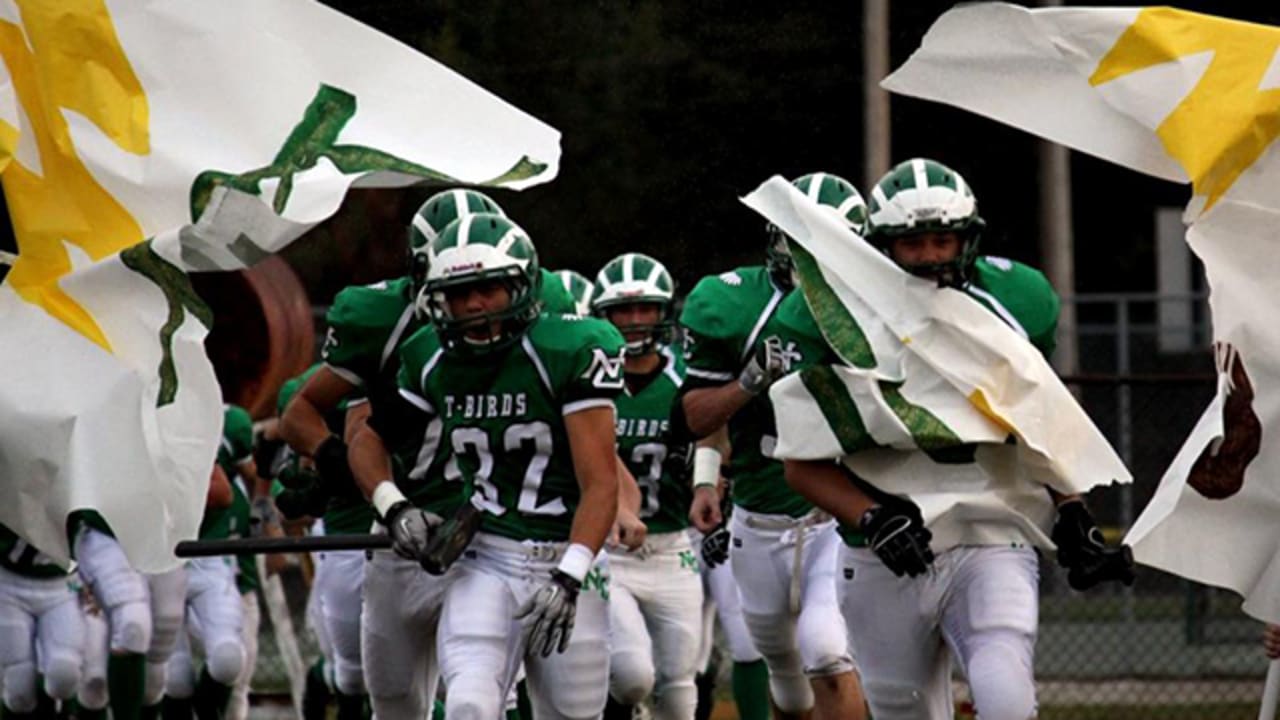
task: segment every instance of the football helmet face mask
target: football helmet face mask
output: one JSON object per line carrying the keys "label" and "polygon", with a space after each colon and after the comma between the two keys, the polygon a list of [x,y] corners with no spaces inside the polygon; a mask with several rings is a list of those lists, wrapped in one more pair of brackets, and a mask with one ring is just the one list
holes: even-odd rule
{"label": "football helmet face mask", "polygon": [[410,276],[416,298],[426,277],[427,259],[427,246],[438,237],[449,224],[460,217],[478,213],[491,213],[505,217],[505,212],[488,196],[478,191],[469,189],[451,189],[435,193],[422,204],[411,219],[408,230],[408,241],[410,257]]}
{"label": "football helmet face mask", "polygon": [[970,280],[977,257],[980,238],[985,225],[977,210],[976,200],[970,188],[961,175],[943,164],[925,158],[914,158],[896,165],[873,188],[870,199],[868,240],[892,259],[894,241],[898,238],[929,233],[955,233],[961,243],[955,258],[942,262],[901,266],[907,271],[919,276],[936,280],[940,286],[963,287]]}
{"label": "football helmet face mask", "polygon": [[639,253],[625,253],[609,261],[598,273],[590,303],[591,314],[612,322],[609,316],[610,309],[626,305],[643,303],[657,305],[657,320],[651,324],[616,325],[626,340],[626,354],[630,356],[645,355],[671,342],[674,336],[674,320],[672,310],[674,294],[674,282],[664,265],[652,257]]}
{"label": "football helmet face mask", "polygon": [[594,289],[594,284],[583,275],[573,270],[566,269],[553,272],[573,299],[577,314],[585,316],[590,314],[590,304]]}
{"label": "football helmet face mask", "polygon": [[[497,214],[481,213],[464,216],[450,223],[439,236],[428,244],[425,251],[426,269],[423,287],[418,296],[418,310],[435,325],[446,350],[481,353],[504,348],[517,341],[539,313],[540,274],[536,249],[526,233],[511,220]],[[448,298],[480,283],[488,284],[495,281],[501,282],[509,294],[509,303],[503,308],[463,317],[454,317]],[[487,337],[478,337],[477,328],[488,328]]]}
{"label": "football helmet face mask", "polygon": [[[800,177],[792,181],[793,185],[805,195],[819,204],[833,209],[853,231],[860,235],[865,235],[867,224],[867,206],[861,195],[853,185],[839,176],[823,172],[815,172]],[[779,285],[788,289],[795,286],[794,263],[788,246],[786,234],[771,223],[767,225],[768,242],[766,249],[766,266],[770,274]]]}

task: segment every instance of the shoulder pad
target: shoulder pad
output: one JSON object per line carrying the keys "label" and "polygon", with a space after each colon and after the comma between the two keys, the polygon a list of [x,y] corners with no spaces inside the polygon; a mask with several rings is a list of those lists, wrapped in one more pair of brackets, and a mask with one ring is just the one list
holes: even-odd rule
{"label": "shoulder pad", "polygon": [[350,286],[339,292],[325,317],[327,322],[332,327],[381,327],[394,325],[406,306],[412,302],[407,277],[363,286]]}
{"label": "shoulder pad", "polygon": [[762,309],[775,290],[763,266],[749,266],[702,278],[685,299],[679,323],[703,337],[726,339],[748,334],[756,319],[756,313]]}

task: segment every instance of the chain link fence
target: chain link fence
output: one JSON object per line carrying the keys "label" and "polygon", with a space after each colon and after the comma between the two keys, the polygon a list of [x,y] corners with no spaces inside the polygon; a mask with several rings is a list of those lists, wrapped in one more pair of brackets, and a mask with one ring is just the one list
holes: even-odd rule
{"label": "chain link fence", "polygon": [[[1041,618],[1035,665],[1042,720],[1255,719],[1267,665],[1260,646],[1261,624],[1242,613],[1237,595],[1141,566],[1133,588],[1107,585],[1084,594],[1069,589],[1064,572],[1046,555],[1041,562]],[[1118,541],[1151,498],[1165,469],[1214,393],[1214,374],[1203,296],[1106,295],[1077,297],[1079,372],[1064,378],[1134,473],[1133,485],[1094,490],[1088,501],[1110,541]],[[254,692],[287,699],[290,681],[275,643],[274,632],[264,608]],[[305,627],[305,574],[294,568],[283,576],[298,643],[305,666],[320,656],[313,634]],[[1187,302],[1191,323],[1180,327],[1161,322],[1160,303]],[[956,675],[960,717],[968,717],[964,682]],[[1196,552],[1195,538],[1187,538],[1187,552]]]}

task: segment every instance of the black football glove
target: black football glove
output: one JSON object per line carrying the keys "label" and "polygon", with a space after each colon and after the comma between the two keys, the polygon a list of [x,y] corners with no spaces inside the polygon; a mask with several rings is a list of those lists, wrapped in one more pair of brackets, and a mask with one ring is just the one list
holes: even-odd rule
{"label": "black football glove", "polygon": [[740,373],[739,383],[744,390],[752,395],[758,395],[765,390],[776,380],[787,373],[787,363],[781,342],[777,337],[771,337],[758,344],[746,366]]}
{"label": "black football glove", "polygon": [[420,563],[429,574],[442,576],[466,548],[480,527],[483,520],[484,513],[469,502],[464,502],[432,535]]}
{"label": "black football glove", "polygon": [[703,537],[701,544],[701,556],[704,563],[708,568],[713,568],[727,561],[730,551],[731,534],[726,520]]}
{"label": "black football glove", "polygon": [[324,485],[329,489],[330,493],[335,495],[344,494],[356,486],[348,464],[347,447],[343,440],[336,435],[331,434],[316,448],[313,458],[314,463]]}
{"label": "black football glove", "polygon": [[1057,563],[1068,571],[1068,583],[1074,589],[1080,591],[1086,590],[1106,581],[1118,581],[1131,586],[1135,578],[1133,554],[1128,546],[1108,547],[1093,517],[1083,502],[1079,500],[1072,500],[1057,506],[1058,515],[1052,531],[1052,539],[1057,546]]}
{"label": "black football glove", "polygon": [[864,513],[860,525],[870,548],[896,576],[916,577],[926,572],[935,558],[929,544],[933,535],[924,525],[919,507],[908,499],[895,496],[884,495],[880,502]]}
{"label": "black football glove", "polygon": [[276,507],[284,518],[290,520],[295,520],[305,517],[319,518],[324,515],[330,496],[320,485],[318,481],[314,480],[309,482],[300,481],[299,485],[292,487],[287,487],[275,496],[274,501]]}

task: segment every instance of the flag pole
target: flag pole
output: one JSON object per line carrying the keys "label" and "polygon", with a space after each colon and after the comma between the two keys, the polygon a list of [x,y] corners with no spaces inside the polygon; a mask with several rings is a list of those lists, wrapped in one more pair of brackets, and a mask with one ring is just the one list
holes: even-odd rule
{"label": "flag pole", "polygon": [[1274,659],[1270,661],[1259,713],[1259,720],[1274,720],[1278,704],[1280,704],[1280,659]]}

